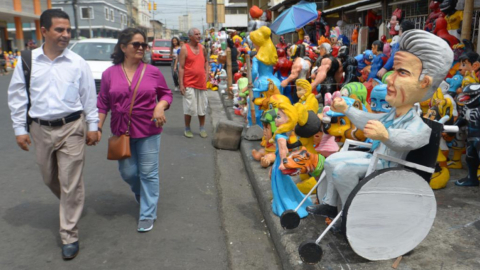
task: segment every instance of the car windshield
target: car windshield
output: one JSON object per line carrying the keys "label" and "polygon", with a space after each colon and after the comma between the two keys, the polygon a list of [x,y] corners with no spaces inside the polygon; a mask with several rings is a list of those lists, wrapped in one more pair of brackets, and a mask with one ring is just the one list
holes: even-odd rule
{"label": "car windshield", "polygon": [[86,60],[95,61],[111,61],[111,55],[113,51],[116,44],[114,43],[81,43],[79,42],[74,45],[71,50],[79,55]]}
{"label": "car windshield", "polygon": [[155,47],[170,47],[171,45],[171,41],[155,41],[154,46]]}

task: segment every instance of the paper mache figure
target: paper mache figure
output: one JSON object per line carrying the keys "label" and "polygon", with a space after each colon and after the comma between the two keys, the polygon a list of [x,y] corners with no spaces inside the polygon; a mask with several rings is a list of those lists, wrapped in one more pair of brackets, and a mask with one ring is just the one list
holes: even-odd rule
{"label": "paper mache figure", "polygon": [[[273,213],[280,217],[286,210],[295,209],[304,198],[304,196],[298,189],[294,182],[289,175],[283,174],[281,170],[285,170],[284,161],[287,157],[289,151],[288,146],[288,141],[290,134],[294,129],[297,124],[298,118],[297,110],[290,103],[287,98],[281,102],[276,102],[278,99],[271,99],[271,103],[276,115],[275,122],[277,128],[274,134],[274,139],[276,146],[276,158],[271,170],[271,184],[273,196],[272,205]],[[310,198],[307,198],[306,202],[300,208],[297,212],[301,219],[307,216],[306,207],[312,205]]]}
{"label": "paper mache figure", "polygon": [[[252,61],[252,79],[254,79],[253,86],[253,90],[254,98],[260,97],[261,92],[268,91],[269,79],[280,89],[280,82],[277,77],[274,76],[273,69],[278,60],[278,56],[274,45],[270,38],[271,30],[266,25],[250,33],[250,38],[258,52]],[[257,124],[261,125],[260,119],[263,112],[256,107],[255,109]],[[250,115],[248,116],[250,126],[252,124]],[[249,115],[251,110],[249,108]]]}
{"label": "paper mache figure", "polygon": [[312,79],[314,79],[312,83],[312,89],[316,89],[319,94],[317,94],[317,100],[319,100],[319,103],[323,102],[325,93],[332,93],[337,90],[337,88],[340,84],[343,78],[343,67],[341,62],[336,58],[331,55],[332,51],[331,45],[326,43],[320,44],[319,50],[320,56],[317,60],[315,64],[318,68]]}
{"label": "paper mache figure", "polygon": [[[442,39],[428,32],[421,30],[411,30],[403,33],[400,41],[400,49],[395,56],[395,72],[387,78],[388,90],[386,100],[392,108],[390,112],[377,114],[369,113],[347,106],[343,99],[335,99],[331,109],[345,114],[358,128],[362,129],[366,137],[374,140],[370,152],[347,151],[335,153],[326,159],[325,168],[327,183],[327,191],[321,205],[309,206],[306,211],[313,214],[332,218],[337,215],[338,197],[344,205],[350,193],[365,175],[371,160],[373,151],[404,160],[411,150],[417,149],[429,143],[431,129],[417,113],[414,107],[415,103],[429,99],[433,94],[447,74],[453,60],[453,53]],[[393,162],[380,160],[375,165],[377,169],[393,167],[398,166]],[[425,47],[431,49],[425,51]]]}
{"label": "paper mache figure", "polygon": [[431,0],[429,6],[429,10],[430,8],[431,12],[427,18],[426,22],[425,20],[425,25],[424,30],[431,32],[433,30],[435,21],[440,17],[444,17],[445,15],[440,9],[440,5],[442,1],[435,0]]}

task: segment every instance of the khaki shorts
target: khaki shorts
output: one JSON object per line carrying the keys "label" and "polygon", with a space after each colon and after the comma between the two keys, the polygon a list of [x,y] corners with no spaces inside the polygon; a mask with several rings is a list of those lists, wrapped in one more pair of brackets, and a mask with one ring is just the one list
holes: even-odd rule
{"label": "khaki shorts", "polygon": [[187,87],[184,94],[183,99],[183,109],[185,115],[196,116],[205,116],[206,114],[208,103],[207,94],[207,90],[200,90],[195,88]]}

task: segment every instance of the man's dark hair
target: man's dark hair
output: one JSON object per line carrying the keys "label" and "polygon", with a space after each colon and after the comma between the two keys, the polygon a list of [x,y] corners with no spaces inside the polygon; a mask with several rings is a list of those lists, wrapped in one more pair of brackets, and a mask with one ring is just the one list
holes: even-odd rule
{"label": "man's dark hair", "polygon": [[471,64],[475,63],[476,62],[479,60],[479,54],[478,54],[475,52],[467,52],[465,53],[464,53],[459,57],[459,61],[462,62],[466,60],[467,61]]}
{"label": "man's dark hair", "polygon": [[405,20],[401,22],[400,26],[402,30],[402,32],[404,32],[410,30],[415,29],[415,26],[413,22],[406,20]]}
{"label": "man's dark hair", "polygon": [[134,36],[134,35],[139,34],[143,36],[144,40],[147,40],[146,37],[145,33],[141,30],[136,28],[127,28],[122,31],[119,34],[118,40],[116,46],[114,47],[114,51],[111,56],[113,60],[113,64],[117,65],[118,64],[123,63],[125,56],[124,52],[121,49],[121,45],[125,45],[126,46],[130,43]]}
{"label": "man's dark hair", "polygon": [[378,40],[377,40],[373,42],[372,45],[373,47],[373,45],[377,46],[377,51],[382,52],[383,52],[383,48],[384,44],[382,41]]}
{"label": "man's dark hair", "polygon": [[61,10],[57,9],[48,9],[43,12],[40,17],[40,25],[41,27],[45,27],[45,29],[49,30],[52,25],[52,19],[55,18],[61,18],[69,20],[69,18],[68,14]]}

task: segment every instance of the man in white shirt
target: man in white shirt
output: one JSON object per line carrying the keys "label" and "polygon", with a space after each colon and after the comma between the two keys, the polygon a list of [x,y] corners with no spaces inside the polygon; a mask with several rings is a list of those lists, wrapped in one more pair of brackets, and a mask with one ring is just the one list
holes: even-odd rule
{"label": "man in white shirt", "polygon": [[[62,241],[62,256],[64,260],[72,259],[77,255],[79,250],[77,225],[83,209],[84,197],[83,169],[85,157],[84,145],[95,145],[98,140],[98,111],[96,105],[96,91],[93,77],[88,65],[80,56],[67,49],[71,36],[71,29],[69,17],[65,12],[58,10],[45,10],[40,17],[41,30],[46,42],[41,47],[32,51],[30,90],[31,108],[27,111],[28,99],[26,89],[25,79],[21,59],[15,69],[8,90],[8,101],[17,143],[22,150],[29,151],[30,142],[30,135],[34,142],[37,163],[39,166],[45,183],[60,200],[60,234]],[[31,116],[30,134],[28,134],[27,113]],[[88,126],[88,133],[86,129],[85,121]]]}

